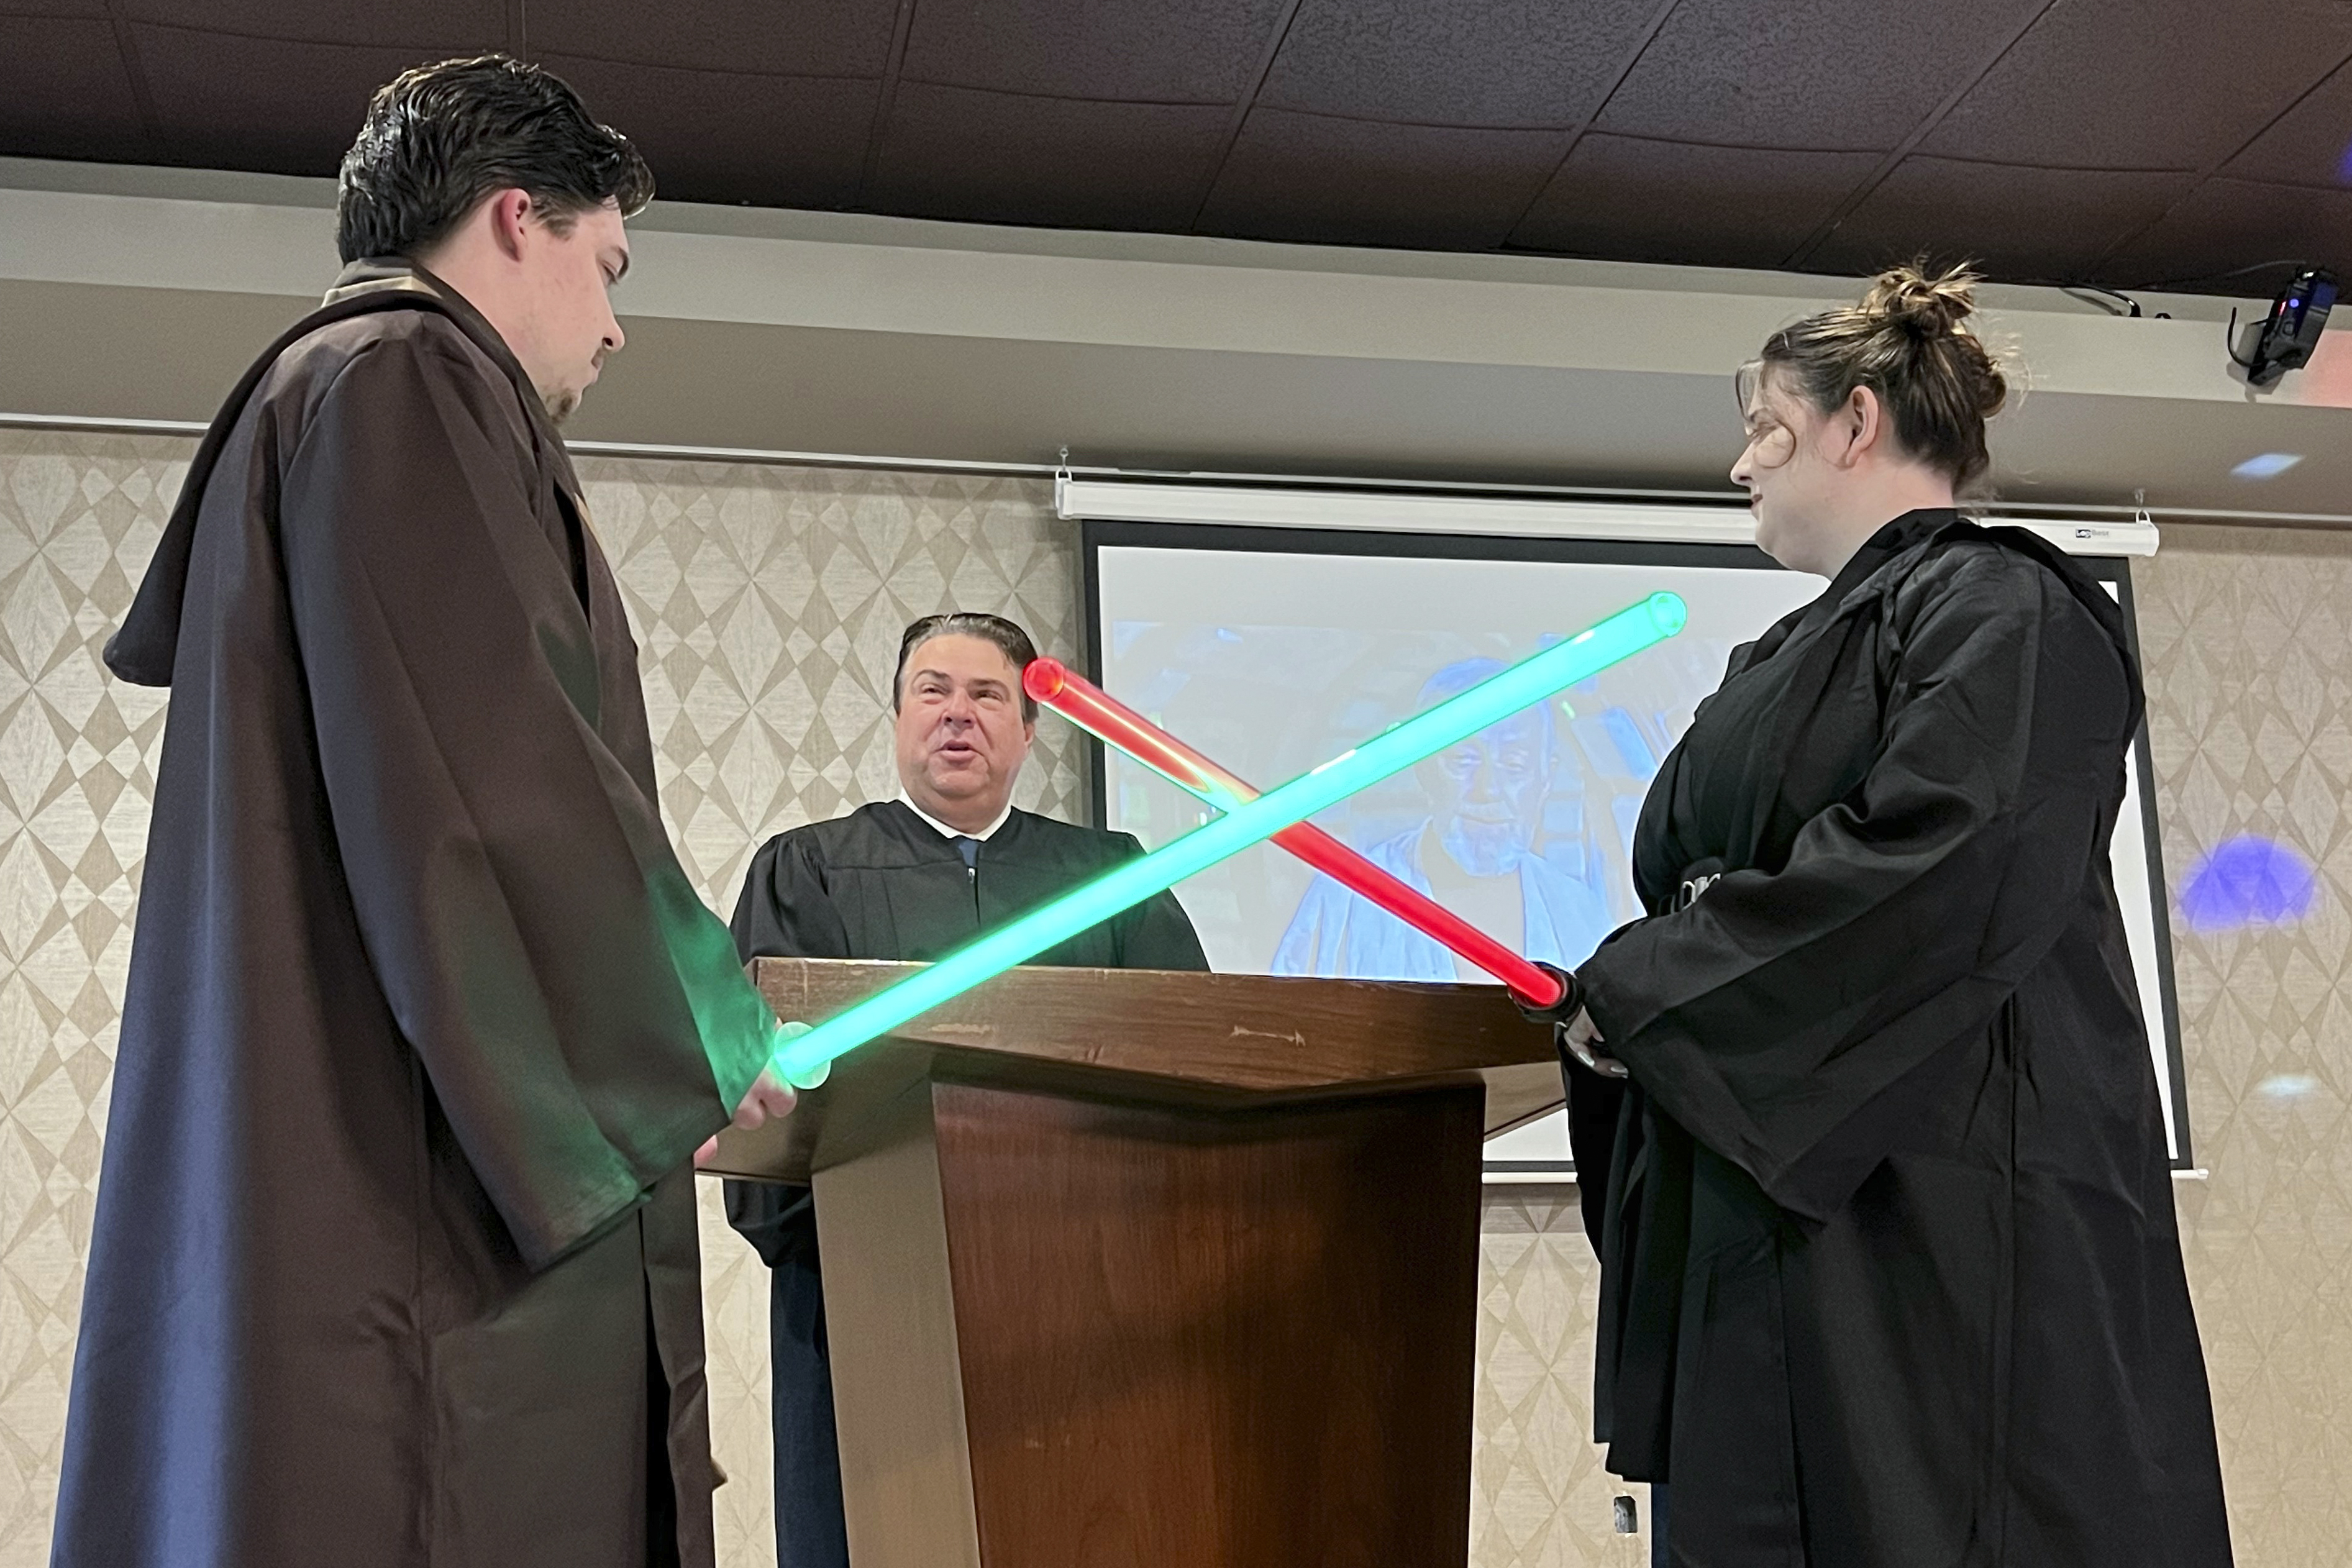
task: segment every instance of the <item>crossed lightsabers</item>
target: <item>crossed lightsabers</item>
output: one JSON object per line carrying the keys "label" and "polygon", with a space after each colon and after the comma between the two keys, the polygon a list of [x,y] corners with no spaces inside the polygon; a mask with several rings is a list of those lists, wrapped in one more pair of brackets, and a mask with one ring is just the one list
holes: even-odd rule
{"label": "crossed lightsabers", "polygon": [[1541,1006],[1559,1000],[1559,984],[1544,972],[1309,824],[1312,815],[1679,632],[1687,621],[1682,598],[1660,592],[1568,639],[1523,658],[1490,678],[1272,791],[1261,794],[1052,660],[1037,660],[1024,672],[1024,689],[1038,700],[1222,811],[1222,816],[996,929],[814,1026],[781,1024],[772,1063],[785,1080],[806,1089],[823,1081],[834,1058],[1256,843],[1269,838],[1503,981],[1513,992]]}
{"label": "crossed lightsabers", "polygon": [[[1516,994],[1541,1007],[1559,1001],[1562,988],[1553,976],[1311,823],[1300,820],[1273,835],[1272,842],[1425,934],[1505,984]],[[1260,797],[1261,792],[1048,657],[1028,664],[1023,680],[1028,696],[1213,807],[1225,812]]]}

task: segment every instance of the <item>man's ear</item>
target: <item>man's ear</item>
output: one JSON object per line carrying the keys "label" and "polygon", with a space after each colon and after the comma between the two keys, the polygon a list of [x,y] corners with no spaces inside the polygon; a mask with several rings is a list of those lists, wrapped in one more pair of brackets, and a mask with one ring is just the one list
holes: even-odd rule
{"label": "man's ear", "polygon": [[494,193],[488,199],[487,218],[491,227],[493,240],[501,254],[510,259],[520,259],[526,242],[526,226],[537,215],[536,205],[529,194],[518,188],[509,188]]}

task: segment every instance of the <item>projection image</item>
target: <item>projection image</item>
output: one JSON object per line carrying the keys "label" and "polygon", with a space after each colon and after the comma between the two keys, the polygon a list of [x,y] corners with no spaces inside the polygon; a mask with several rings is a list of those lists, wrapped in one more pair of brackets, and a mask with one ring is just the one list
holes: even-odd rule
{"label": "projection image", "polygon": [[[1156,617],[1106,620],[1105,689],[1264,788],[1284,781],[1654,589],[1661,574],[1638,567],[1532,564],[1506,575],[1487,562],[1251,554],[1243,582],[1233,557],[1187,551],[1103,551],[1098,563],[1105,607],[1148,598]],[[1528,956],[1572,967],[1614,926],[1635,916],[1628,847],[1645,787],[1698,701],[1719,683],[1731,647],[1810,596],[1807,578],[1734,568],[1675,573],[1692,617],[1686,631],[1323,813],[1315,821],[1371,860]],[[1415,980],[1484,978],[1430,938],[1274,849],[1262,847],[1185,883],[1182,895],[1214,966],[1231,971]],[[1108,822],[1153,846],[1205,819],[1201,805],[1123,755],[1107,760]]]}
{"label": "projection image", "polygon": [[[1198,545],[1193,539],[1243,531],[1187,529],[1181,547],[1128,542],[1147,527],[1095,524],[1088,533],[1097,679],[1107,691],[1261,789],[1274,787],[1649,593],[1670,589],[1688,605],[1687,629],[1316,816],[1314,822],[1371,861],[1525,956],[1573,968],[1615,927],[1638,916],[1629,848],[1646,788],[1700,702],[1720,684],[1731,650],[1820,594],[1819,579],[1772,568],[1754,551],[1695,545],[1594,546],[1601,560],[1528,560],[1378,552],[1393,542],[1370,540],[1346,552]],[[1183,882],[1177,890],[1218,971],[1420,981],[1488,980],[1436,942],[1271,845],[1259,845]],[[1209,808],[1125,755],[1105,752],[1102,819],[1154,848],[1208,819]],[[2163,1035],[2137,797],[2127,805],[2116,867],[2151,1024]],[[1563,1122],[1557,1116],[1488,1143],[1489,1170],[1559,1171],[1569,1159]],[[2158,1045],[2158,1075],[2169,1120],[2173,1088]]]}

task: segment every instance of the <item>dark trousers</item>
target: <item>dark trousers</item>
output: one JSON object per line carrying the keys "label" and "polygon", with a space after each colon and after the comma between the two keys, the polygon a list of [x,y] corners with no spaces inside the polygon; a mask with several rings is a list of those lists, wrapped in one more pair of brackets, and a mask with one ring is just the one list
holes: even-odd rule
{"label": "dark trousers", "polygon": [[772,1388],[775,1470],[774,1505],[779,1568],[847,1568],[848,1559],[820,1267],[814,1247],[787,1253],[772,1270],[771,1334],[772,1366]]}
{"label": "dark trousers", "polygon": [[1652,1568],[1670,1568],[1671,1562],[1667,1548],[1669,1489],[1665,1483],[1654,1483],[1651,1489],[1651,1513],[1650,1525],[1652,1544],[1651,1556]]}

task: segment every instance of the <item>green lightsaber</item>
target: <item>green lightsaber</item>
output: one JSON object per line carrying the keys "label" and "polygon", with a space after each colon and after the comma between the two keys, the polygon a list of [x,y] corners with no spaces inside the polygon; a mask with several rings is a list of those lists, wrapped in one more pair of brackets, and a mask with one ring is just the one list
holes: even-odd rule
{"label": "green lightsaber", "polygon": [[1677,595],[1660,592],[1564,642],[1536,653],[1363,744],[971,942],[940,961],[851,1006],[821,1025],[781,1041],[772,1058],[780,1077],[805,1088],[822,1081],[831,1061],[992,977],[1370,785],[1679,632],[1687,622],[1686,605]]}

